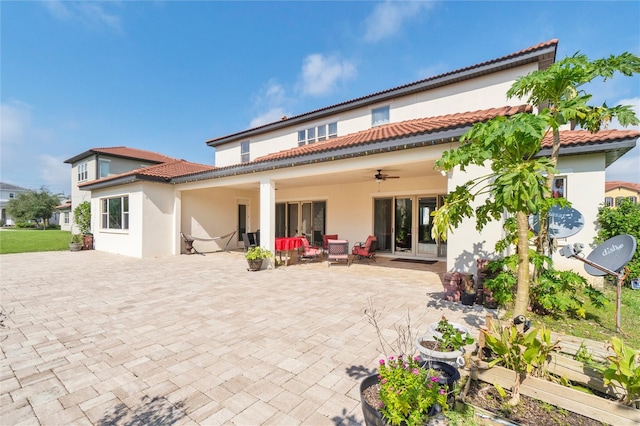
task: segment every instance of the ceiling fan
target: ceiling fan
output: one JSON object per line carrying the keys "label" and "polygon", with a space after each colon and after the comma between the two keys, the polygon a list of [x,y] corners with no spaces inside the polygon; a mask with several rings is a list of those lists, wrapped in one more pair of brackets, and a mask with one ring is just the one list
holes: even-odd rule
{"label": "ceiling fan", "polygon": [[392,176],[385,174],[383,174],[381,169],[378,169],[377,171],[378,173],[374,175],[374,177],[377,182],[381,182],[386,180],[387,179],[396,179],[400,177],[398,176]]}

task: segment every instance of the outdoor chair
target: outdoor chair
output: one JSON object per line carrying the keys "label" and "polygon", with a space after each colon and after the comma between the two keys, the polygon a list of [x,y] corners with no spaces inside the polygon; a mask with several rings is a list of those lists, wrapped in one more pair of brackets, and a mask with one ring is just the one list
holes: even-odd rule
{"label": "outdoor chair", "polygon": [[328,240],[328,267],[334,262],[346,261],[347,266],[351,265],[350,264],[348,251],[349,247],[349,242],[346,240],[335,240],[331,239],[333,240]]}
{"label": "outdoor chair", "polygon": [[316,259],[323,253],[319,247],[310,245],[308,240],[305,236],[301,237],[302,245],[302,250],[303,250],[300,254],[300,259]]}
{"label": "outdoor chair", "polygon": [[246,252],[249,248],[257,246],[254,235],[253,233],[243,233],[242,235],[244,246],[244,251]]}
{"label": "outdoor chair", "polygon": [[337,240],[339,239],[337,234],[328,234],[322,236],[323,244],[323,251],[326,252],[328,251],[328,240]]}
{"label": "outdoor chair", "polygon": [[360,242],[355,244],[352,249],[353,260],[357,260],[369,259],[371,260],[376,261],[375,256],[377,245],[377,237],[370,235],[364,243]]}

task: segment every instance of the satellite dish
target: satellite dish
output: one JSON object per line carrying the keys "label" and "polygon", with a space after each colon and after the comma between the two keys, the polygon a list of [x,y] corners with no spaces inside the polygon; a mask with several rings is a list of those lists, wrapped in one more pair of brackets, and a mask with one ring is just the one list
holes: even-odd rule
{"label": "satellite dish", "polygon": [[[633,258],[637,245],[635,238],[629,234],[624,234],[613,237],[607,240],[595,248],[587,258],[591,262],[617,273]],[[585,264],[585,271],[591,275],[596,276],[603,276],[608,274],[588,264]]]}
{"label": "satellite dish", "polygon": [[[566,207],[552,206],[549,210],[548,214],[549,218],[549,236],[553,238],[565,238],[577,234],[584,226],[584,216],[577,210],[570,207]],[[531,215],[529,218],[529,224],[537,235],[539,232],[539,215]]]}

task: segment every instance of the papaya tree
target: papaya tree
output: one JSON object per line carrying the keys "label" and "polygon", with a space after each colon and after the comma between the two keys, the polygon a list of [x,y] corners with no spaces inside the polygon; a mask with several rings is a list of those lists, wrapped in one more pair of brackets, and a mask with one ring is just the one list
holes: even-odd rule
{"label": "papaya tree", "polygon": [[[640,57],[627,52],[616,56],[612,55],[608,57],[590,61],[586,55],[578,53],[554,63],[544,70],[537,70],[517,79],[507,93],[510,98],[516,97],[526,99],[529,104],[536,105],[540,108],[540,115],[546,117],[553,136],[553,141],[550,159],[553,166],[557,166],[560,148],[560,127],[570,122],[594,133],[607,126],[614,117],[624,126],[640,124],[631,106],[620,105],[609,107],[604,103],[600,106],[587,105],[593,96],[584,91],[584,86],[599,78],[606,80],[612,78],[617,72],[627,77],[640,73]],[[537,252],[542,255],[549,254],[548,215],[549,203],[541,204],[539,235],[537,242]],[[546,184],[551,192],[555,176],[555,172],[547,174]]]}
{"label": "papaya tree", "polygon": [[[477,123],[462,137],[458,148],[444,152],[442,157],[436,163],[436,167],[447,172],[457,167],[463,172],[469,165],[486,166],[488,174],[471,179],[447,195],[441,208],[434,212],[433,237],[443,238],[466,218],[475,216],[477,229],[481,231],[488,222],[501,219],[505,211],[515,218],[516,228],[515,241],[518,255],[516,297],[514,308],[514,316],[526,314],[529,300],[529,215],[537,213],[540,205],[551,194],[544,177],[556,171],[550,158],[537,156],[543,139],[548,129],[548,117],[542,113],[538,115],[523,113],[508,117],[497,117],[487,122]],[[562,199],[552,199],[557,204],[567,203]],[[477,207],[472,207],[477,202]]]}

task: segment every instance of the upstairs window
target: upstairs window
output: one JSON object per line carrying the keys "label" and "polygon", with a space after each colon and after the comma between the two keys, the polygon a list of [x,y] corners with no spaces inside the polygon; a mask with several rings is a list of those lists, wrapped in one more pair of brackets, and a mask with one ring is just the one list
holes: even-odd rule
{"label": "upstairs window", "polygon": [[15,197],[15,193],[11,192],[9,194],[9,199],[14,199]]}
{"label": "upstairs window", "polygon": [[105,160],[101,159],[99,162],[99,178],[109,177],[110,173],[110,160]]}
{"label": "upstairs window", "polygon": [[304,145],[313,143],[317,141],[323,141],[328,139],[337,137],[337,122],[331,122],[333,123],[324,124],[314,127],[303,130],[298,131],[298,146],[302,146]]}
{"label": "upstairs window", "polygon": [[78,182],[84,181],[88,179],[88,167],[86,162],[85,162],[78,164]]}
{"label": "upstairs window", "polygon": [[123,197],[106,198],[101,200],[101,224],[103,229],[110,229],[127,230],[129,226],[129,209],[128,196],[121,196]]}
{"label": "upstairs window", "polygon": [[613,205],[613,198],[611,197],[605,197],[604,205],[608,207],[612,207]]}
{"label": "upstairs window", "polygon": [[372,110],[372,127],[378,126],[389,122],[389,118],[390,106],[385,106],[378,108]]}
{"label": "upstairs window", "polygon": [[250,145],[249,141],[244,141],[242,142],[241,143],[241,163],[245,163],[250,161]]}

